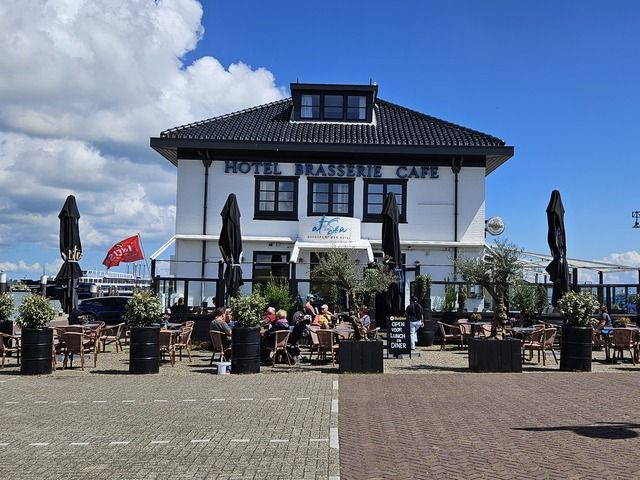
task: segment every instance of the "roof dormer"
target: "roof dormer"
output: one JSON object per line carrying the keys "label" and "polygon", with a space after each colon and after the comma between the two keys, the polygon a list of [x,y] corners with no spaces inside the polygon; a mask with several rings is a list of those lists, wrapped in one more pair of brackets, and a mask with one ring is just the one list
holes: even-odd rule
{"label": "roof dormer", "polygon": [[290,87],[293,101],[293,121],[359,123],[371,123],[373,107],[377,93],[378,85],[346,85],[324,84],[310,84],[292,83]]}

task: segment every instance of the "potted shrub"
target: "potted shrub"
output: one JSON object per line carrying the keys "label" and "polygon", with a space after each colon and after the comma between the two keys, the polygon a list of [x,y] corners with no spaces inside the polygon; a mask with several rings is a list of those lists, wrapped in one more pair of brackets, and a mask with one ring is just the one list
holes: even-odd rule
{"label": "potted shrub", "polygon": [[505,300],[508,290],[508,286],[519,282],[523,279],[522,265],[520,261],[522,250],[504,240],[496,241],[487,253],[475,258],[468,258],[462,257],[454,261],[459,272],[467,283],[482,286],[493,298],[497,305],[492,322],[491,334],[489,338],[473,337],[469,343],[469,365],[471,370],[481,372],[522,372],[521,344],[519,340],[504,336],[504,328],[508,319],[505,304]]}
{"label": "potted shrub", "polygon": [[617,323],[620,327],[624,328],[628,327],[631,321],[629,317],[625,316],[624,316],[617,319]]}
{"label": "potted shrub", "polygon": [[564,323],[562,327],[561,347],[560,370],[567,371],[591,371],[592,347],[592,333],[591,318],[598,303],[592,293],[584,291],[579,293],[571,291],[564,294],[558,303],[559,308],[564,316]]}
{"label": "potted shrub", "polygon": [[444,323],[451,324],[455,323],[457,319],[457,315],[455,311],[457,295],[456,288],[455,284],[447,283],[444,290],[444,297],[442,307],[442,318]]}
{"label": "potted shrub", "polygon": [[51,374],[52,368],[53,329],[47,326],[55,318],[57,313],[46,297],[38,294],[30,294],[25,296],[18,310],[17,324],[21,326],[21,347],[22,353],[21,374],[25,375],[38,374]]}
{"label": "potted shrub", "polygon": [[520,316],[523,326],[527,327],[532,325],[534,317],[536,316],[536,310],[537,288],[534,286],[524,282],[518,282],[514,287],[511,298],[511,305],[520,312]]}
{"label": "potted shrub", "polygon": [[252,293],[252,295],[231,297],[230,304],[236,324],[233,330],[231,338],[232,342],[232,359],[231,372],[235,374],[260,373],[260,328],[261,320],[267,305],[263,296],[258,293]]}
{"label": "potted shrub", "polygon": [[366,334],[366,330],[360,322],[358,314],[358,306],[365,297],[369,297],[386,292],[393,283],[397,281],[397,277],[382,264],[371,264],[364,268],[358,264],[353,256],[345,251],[333,250],[322,256],[318,265],[313,272],[313,279],[322,282],[331,282],[349,298],[350,313],[349,320],[353,326],[354,332],[354,340],[341,340],[340,346],[339,369],[340,373],[352,372],[357,373],[383,373],[383,342],[377,339],[369,340]]}
{"label": "potted shrub", "polygon": [[130,340],[129,373],[136,374],[159,373],[160,359],[159,337],[160,329],[159,321],[162,315],[162,305],[160,300],[152,291],[137,291],[127,303],[124,317],[130,328],[131,335]]}
{"label": "potted shrub", "polygon": [[458,290],[457,296],[458,308],[458,313],[461,313],[465,311],[466,302],[468,294],[468,290],[466,286],[467,285],[459,285]]}
{"label": "potted shrub", "polygon": [[437,322],[432,318],[431,307],[431,291],[432,279],[430,275],[418,275],[414,282],[414,294],[418,299],[418,301],[423,308],[424,316],[423,322],[424,326],[419,329],[417,333],[419,346],[433,346]]}
{"label": "potted shrub", "polygon": [[0,294],[0,333],[4,333],[9,335],[13,335],[13,325],[12,316],[15,309],[13,297],[11,293],[8,292]]}

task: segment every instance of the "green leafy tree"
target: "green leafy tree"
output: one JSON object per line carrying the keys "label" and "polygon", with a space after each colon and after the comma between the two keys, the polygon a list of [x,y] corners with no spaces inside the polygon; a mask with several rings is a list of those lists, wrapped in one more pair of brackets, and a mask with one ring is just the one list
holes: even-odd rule
{"label": "green leafy tree", "polygon": [[546,287],[542,285],[538,285],[536,289],[535,311],[536,311],[539,318],[541,317],[542,313],[549,304],[548,299],[547,291]]}
{"label": "green leafy tree", "polygon": [[419,275],[416,277],[413,285],[414,289],[414,294],[417,298],[419,303],[424,307],[422,308],[428,308],[430,311],[430,298],[432,282],[432,277],[427,274],[425,275]]}
{"label": "green leafy tree", "polygon": [[159,322],[162,312],[162,305],[160,299],[151,291],[136,291],[132,296],[127,303],[124,316],[130,327],[146,327]]}
{"label": "green leafy tree", "polygon": [[267,305],[276,308],[276,310],[282,309],[290,314],[295,303],[295,299],[290,294],[288,284],[284,281],[277,279],[271,276],[267,283],[261,286],[257,290],[264,299]]}
{"label": "green leafy tree", "polygon": [[13,314],[15,309],[14,301],[13,296],[9,293],[0,294],[0,321],[6,321],[11,320]]}
{"label": "green leafy tree", "polygon": [[21,327],[34,328],[34,329],[46,327],[50,321],[54,320],[56,316],[56,309],[51,305],[46,297],[38,294],[29,294],[24,297],[18,311],[18,317],[17,322]]}
{"label": "green leafy tree", "polygon": [[574,326],[590,326],[595,309],[598,305],[597,299],[591,292],[583,291],[578,293],[570,291],[562,296],[558,303],[558,305],[565,318],[565,323]]}
{"label": "green leafy tree", "polygon": [[453,312],[455,309],[457,293],[456,292],[456,288],[454,284],[445,284],[445,291],[443,307],[443,311],[448,312]]}
{"label": "green leafy tree", "polygon": [[538,292],[537,286],[535,286],[522,281],[517,283],[516,283],[513,289],[510,301],[512,306],[516,309],[520,311],[520,315],[523,321],[526,325],[530,325],[536,313]]}
{"label": "green leafy tree", "polygon": [[505,299],[508,293],[509,286],[515,284],[523,278],[523,269],[521,261],[522,250],[505,240],[497,240],[493,246],[489,248],[487,253],[478,257],[461,257],[454,260],[457,270],[467,283],[481,285],[493,298],[497,305],[492,324],[492,337],[496,337],[503,327],[507,320],[507,314],[505,306]]}

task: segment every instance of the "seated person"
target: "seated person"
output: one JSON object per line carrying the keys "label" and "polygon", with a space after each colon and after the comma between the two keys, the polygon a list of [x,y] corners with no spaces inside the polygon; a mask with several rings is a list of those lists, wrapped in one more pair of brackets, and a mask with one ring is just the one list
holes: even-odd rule
{"label": "seated person", "polygon": [[290,329],[289,324],[287,318],[287,312],[281,309],[276,312],[276,320],[270,324],[270,328],[264,332],[262,346],[268,349],[274,348],[275,342],[275,333],[278,331],[289,331]]}
{"label": "seated person", "polygon": [[274,322],[276,321],[276,311],[274,307],[268,307],[262,322],[264,327],[267,328]]}
{"label": "seated person", "polygon": [[183,297],[180,297],[176,303],[171,307],[171,313],[186,313],[188,310]]}
{"label": "seated person", "polygon": [[317,309],[313,306],[312,302],[315,298],[312,294],[308,294],[310,295],[307,295],[307,300],[303,308],[304,309],[304,313],[309,315],[313,318],[318,314]]}
{"label": "seated person", "polygon": [[316,315],[312,324],[318,326],[323,329],[327,329],[332,322],[333,318],[332,314],[328,311],[330,310],[327,304],[322,305],[320,314]]}
{"label": "seated person", "polygon": [[359,311],[359,317],[360,321],[364,327],[368,330],[370,328],[371,322],[370,317],[368,314],[368,309],[366,305],[361,305]]}
{"label": "seated person", "polygon": [[605,305],[604,304],[600,306],[600,311],[601,313],[599,321],[596,330],[601,331],[605,328],[612,328],[613,326],[611,318],[607,311],[607,309]]}
{"label": "seated person", "polygon": [[232,335],[232,331],[229,325],[225,320],[225,313],[224,309],[217,307],[214,314],[214,318],[210,324],[210,330],[220,332],[224,334],[222,338],[225,349],[230,347],[231,341],[230,336]]}
{"label": "seated person", "polygon": [[235,328],[236,323],[234,319],[233,318],[233,313],[231,309],[232,308],[226,308],[224,318],[225,316],[225,320],[231,329]]}

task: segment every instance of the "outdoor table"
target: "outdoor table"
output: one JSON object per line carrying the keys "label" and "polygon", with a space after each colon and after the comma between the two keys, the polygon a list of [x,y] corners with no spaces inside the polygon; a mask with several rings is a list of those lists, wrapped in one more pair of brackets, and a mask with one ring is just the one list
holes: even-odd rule
{"label": "outdoor table", "polygon": [[460,325],[464,324],[469,325],[471,326],[472,336],[476,336],[481,330],[482,325],[486,325],[490,324],[490,322],[482,321],[469,321],[467,322],[456,322],[457,325]]}
{"label": "outdoor table", "polygon": [[532,331],[537,330],[533,327],[512,327],[511,330],[514,336],[514,337],[522,339],[528,334],[534,332]]}
{"label": "outdoor table", "polygon": [[182,327],[184,325],[181,323],[173,323],[169,322],[168,324],[167,322],[167,328],[170,329],[178,329]]}

